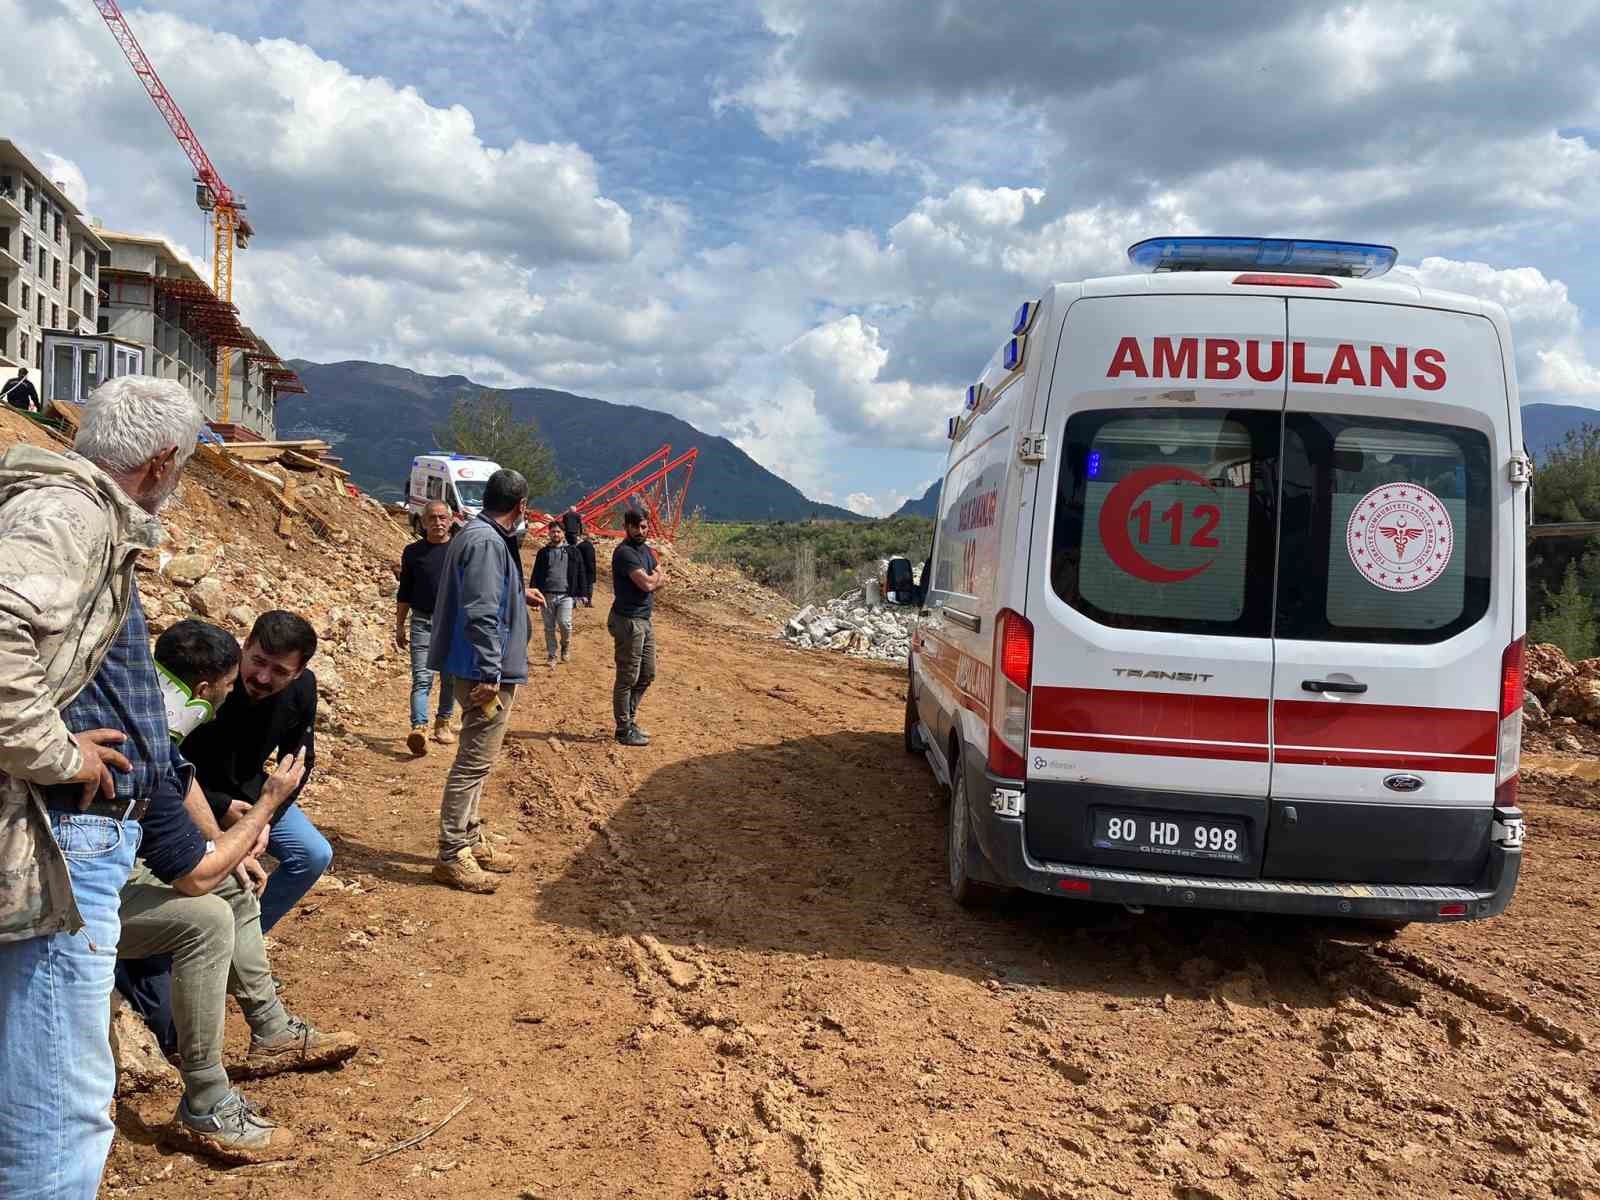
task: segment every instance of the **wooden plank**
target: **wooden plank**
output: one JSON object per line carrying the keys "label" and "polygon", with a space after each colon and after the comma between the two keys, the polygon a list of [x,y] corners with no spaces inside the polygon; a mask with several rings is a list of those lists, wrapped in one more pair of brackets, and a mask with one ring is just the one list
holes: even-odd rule
{"label": "wooden plank", "polygon": [[316,469],[326,471],[342,478],[350,477],[350,472],[331,465],[325,461],[301,454],[295,451],[285,450],[282,457],[287,465],[299,466],[305,469]]}
{"label": "wooden plank", "polygon": [[285,449],[299,449],[328,450],[332,448],[330,443],[320,439],[303,439],[299,440],[225,442],[224,446],[230,450],[242,447],[254,450],[264,450],[268,448]]}
{"label": "wooden plank", "polygon": [[78,430],[82,408],[76,405],[66,404],[53,400],[49,404],[45,415],[63,422],[71,433],[75,436]]}

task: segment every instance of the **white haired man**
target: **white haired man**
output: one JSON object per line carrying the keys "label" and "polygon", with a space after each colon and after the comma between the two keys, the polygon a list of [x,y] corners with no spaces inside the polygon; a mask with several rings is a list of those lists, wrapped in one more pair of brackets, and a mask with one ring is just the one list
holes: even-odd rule
{"label": "white haired man", "polygon": [[[109,1002],[120,930],[119,903],[146,825],[182,829],[192,774],[167,735],[164,704],[151,656],[133,569],[140,551],[156,547],[164,536],[156,515],[175,490],[204,420],[185,389],[175,382],[130,375],[107,382],[88,398],[72,454],[18,445],[0,458],[0,779],[0,1097],[0,1196],[85,1200],[94,1198],[114,1132],[108,1114],[116,1077],[109,1042]],[[204,891],[226,879],[265,836],[267,813],[184,855],[187,885]]]}

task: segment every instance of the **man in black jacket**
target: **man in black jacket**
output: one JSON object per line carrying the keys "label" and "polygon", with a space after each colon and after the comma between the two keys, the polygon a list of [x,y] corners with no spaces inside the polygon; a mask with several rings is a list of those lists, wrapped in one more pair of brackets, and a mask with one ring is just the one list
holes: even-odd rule
{"label": "man in black jacket", "polygon": [[587,574],[580,548],[566,544],[563,524],[552,522],[547,529],[547,543],[539,551],[534,563],[532,585],[545,596],[543,615],[548,667],[554,667],[559,662],[569,661],[574,601],[592,593],[592,580]]}
{"label": "man in black jacket", "polygon": [[38,394],[32,382],[27,378],[28,374],[27,368],[20,368],[15,377],[0,388],[0,395],[11,407],[30,412],[39,412],[41,407]]}
{"label": "man in black jacket", "polygon": [[[257,620],[243,648],[238,684],[212,721],[196,729],[182,746],[223,828],[232,827],[256,802],[267,779],[266,763],[304,747],[305,780],[310,780],[315,763],[314,729],[317,700],[316,676],[306,667],[317,646],[317,636],[310,624],[297,614],[281,610],[265,613]],[[261,928],[269,932],[312,886],[332,861],[332,847],[296,803],[305,781],[273,819],[268,850],[279,863],[261,897]]]}

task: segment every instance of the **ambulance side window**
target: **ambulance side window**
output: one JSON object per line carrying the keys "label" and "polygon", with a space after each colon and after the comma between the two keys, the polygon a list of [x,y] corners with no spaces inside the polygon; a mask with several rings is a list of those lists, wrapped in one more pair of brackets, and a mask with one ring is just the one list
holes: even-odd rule
{"label": "ambulance side window", "polygon": [[1439,642],[1477,623],[1489,608],[1491,555],[1490,442],[1484,433],[1463,427],[1411,421],[1295,412],[1285,419],[1283,542],[1277,621],[1278,636],[1295,639],[1398,644]]}
{"label": "ambulance side window", "polygon": [[1068,420],[1053,530],[1051,583],[1058,596],[1096,622],[1121,628],[1251,637],[1270,637],[1276,478],[1280,414],[1247,410],[1124,411],[1082,411]]}

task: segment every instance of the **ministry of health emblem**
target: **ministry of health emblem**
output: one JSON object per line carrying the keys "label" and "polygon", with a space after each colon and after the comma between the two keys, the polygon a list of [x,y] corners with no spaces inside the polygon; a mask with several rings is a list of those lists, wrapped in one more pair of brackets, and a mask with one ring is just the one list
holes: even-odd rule
{"label": "ministry of health emblem", "polygon": [[1425,587],[1440,577],[1454,552],[1453,523],[1443,503],[1427,489],[1409,484],[1388,484],[1372,490],[1358,502],[1347,524],[1346,546],[1353,564],[1368,581],[1387,591],[1406,592]]}

